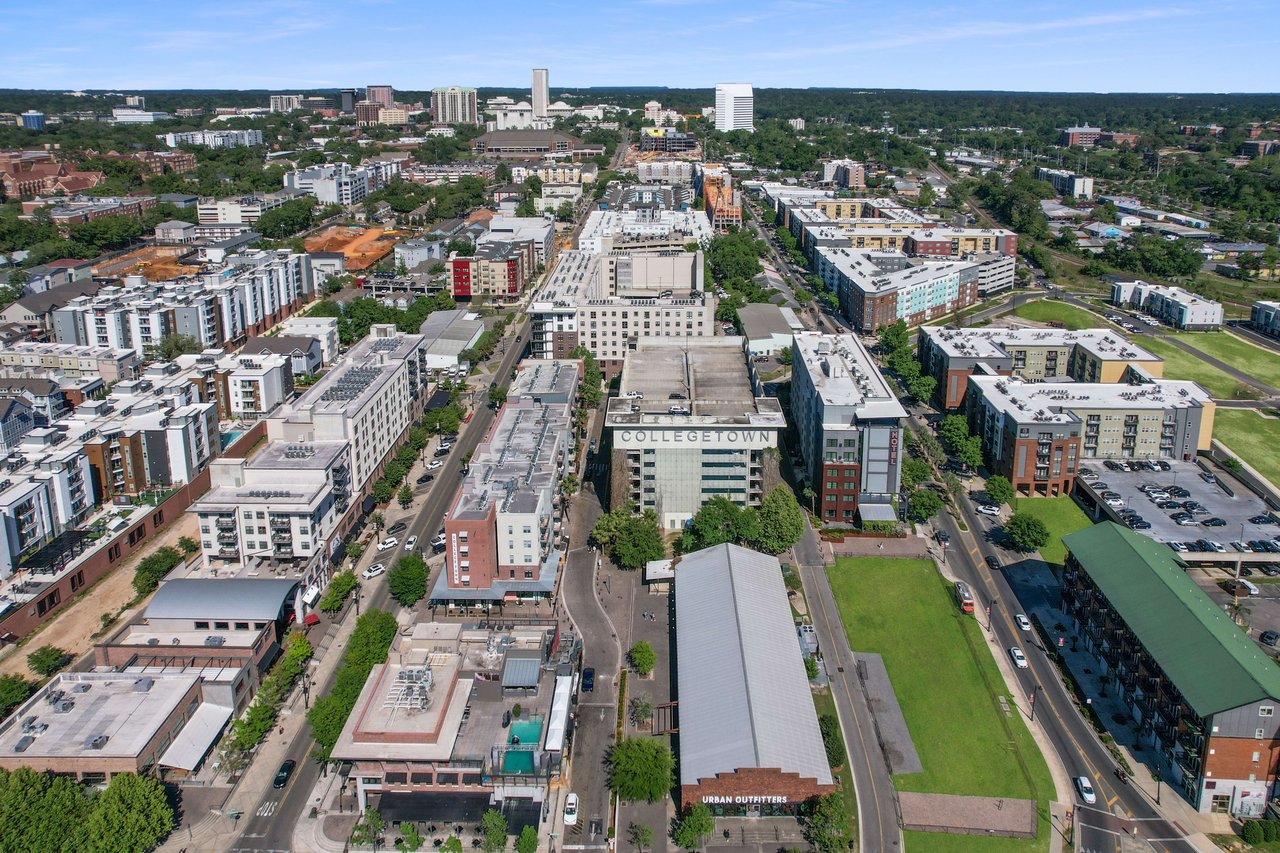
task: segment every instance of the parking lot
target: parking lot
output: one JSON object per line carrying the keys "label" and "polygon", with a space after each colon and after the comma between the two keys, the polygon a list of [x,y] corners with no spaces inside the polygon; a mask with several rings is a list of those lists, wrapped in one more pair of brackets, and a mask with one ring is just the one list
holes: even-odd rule
{"label": "parking lot", "polygon": [[[1194,463],[1168,460],[1168,471],[1134,470],[1127,471],[1108,469],[1101,460],[1087,460],[1081,469],[1091,469],[1094,476],[1081,476],[1077,481],[1078,494],[1087,507],[1113,495],[1110,506],[1101,507],[1119,517],[1121,513],[1136,512],[1151,528],[1143,528],[1140,523],[1135,529],[1158,541],[1169,543],[1194,543],[1202,539],[1219,546],[1211,548],[1189,548],[1193,551],[1218,550],[1233,554],[1240,551],[1231,543],[1257,541],[1268,541],[1280,536],[1280,525],[1252,523],[1251,518],[1270,515],[1263,501],[1247,489],[1224,477],[1215,477],[1210,481],[1202,468]],[[1148,484],[1171,490],[1163,509],[1140,488]],[[1182,506],[1174,507],[1173,502],[1181,504],[1192,500],[1200,505],[1187,524],[1179,524],[1171,516],[1188,511]],[[1280,552],[1275,562],[1280,563]]]}
{"label": "parking lot", "polygon": [[[1241,614],[1248,634],[1265,651],[1273,657],[1280,657],[1280,649],[1266,640],[1280,643],[1280,637],[1263,637],[1268,631],[1280,634],[1280,581],[1262,576],[1257,566],[1253,566],[1251,580],[1255,582],[1260,594],[1240,598],[1239,602],[1244,609]],[[1232,576],[1234,567],[1218,569],[1191,569],[1188,574],[1213,600],[1229,614],[1233,611],[1236,598],[1222,587],[1222,582]],[[1248,569],[1242,567],[1242,573]]]}

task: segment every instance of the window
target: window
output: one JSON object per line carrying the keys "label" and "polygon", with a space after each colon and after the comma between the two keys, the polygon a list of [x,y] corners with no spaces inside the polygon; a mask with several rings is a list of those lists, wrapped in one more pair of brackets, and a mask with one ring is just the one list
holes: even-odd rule
{"label": "window", "polygon": [[1255,736],[1254,734],[1255,739],[1262,739],[1264,736],[1264,729],[1259,728],[1255,730]]}
{"label": "window", "polygon": [[214,630],[229,630],[229,622],[225,621],[214,621]]}
{"label": "window", "polygon": [[249,630],[249,622],[235,622],[235,630]]}
{"label": "window", "polygon": [[1269,717],[1273,716],[1274,708],[1273,706],[1259,706],[1259,717]]}
{"label": "window", "polygon": [[1255,763],[1259,762],[1260,758],[1260,752],[1255,750],[1252,754],[1251,762]]}
{"label": "window", "polygon": [[194,624],[194,630],[208,630],[210,623],[207,621],[196,621]]}

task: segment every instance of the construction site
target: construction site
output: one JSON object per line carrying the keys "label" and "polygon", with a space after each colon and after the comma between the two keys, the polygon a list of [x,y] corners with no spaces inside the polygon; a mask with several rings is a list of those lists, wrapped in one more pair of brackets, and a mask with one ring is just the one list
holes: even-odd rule
{"label": "construction site", "polygon": [[342,253],[345,258],[345,266],[348,271],[363,271],[374,266],[391,252],[396,242],[397,232],[379,228],[367,228],[362,226],[334,225],[305,238],[304,244],[308,252],[319,252]]}
{"label": "construction site", "polygon": [[96,277],[108,277],[132,275],[144,275],[149,281],[165,281],[198,272],[199,264],[185,264],[180,262],[181,257],[193,253],[190,246],[145,246],[129,252],[106,259],[92,267],[92,275]]}

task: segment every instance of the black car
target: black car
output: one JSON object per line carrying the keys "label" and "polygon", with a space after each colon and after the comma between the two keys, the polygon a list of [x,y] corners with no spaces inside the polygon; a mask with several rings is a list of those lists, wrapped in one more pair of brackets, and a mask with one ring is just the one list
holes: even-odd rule
{"label": "black car", "polygon": [[986,556],[986,562],[988,567],[994,571],[1001,569],[1001,564],[998,558],[994,556]]}
{"label": "black car", "polygon": [[1124,508],[1118,511],[1118,515],[1122,517],[1134,516],[1138,516],[1139,514],[1135,509],[1129,508]]}
{"label": "black car", "polygon": [[1137,519],[1130,525],[1133,530],[1148,530],[1152,527],[1151,523],[1141,519]]}
{"label": "black car", "polygon": [[1157,507],[1163,510],[1176,510],[1181,508],[1181,504],[1179,502],[1171,500],[1165,500],[1157,502]]}
{"label": "black car", "polygon": [[272,787],[275,789],[281,789],[285,787],[296,767],[296,761],[287,758],[281,765],[274,778]]}
{"label": "black car", "polygon": [[1112,460],[1104,460],[1104,465],[1108,470],[1115,471],[1119,471],[1123,470],[1121,466],[1116,462]]}
{"label": "black car", "polygon": [[1259,640],[1262,644],[1272,647],[1275,647],[1280,640],[1280,634],[1273,630],[1269,630],[1264,632],[1260,635]]}
{"label": "black car", "polygon": [[424,485],[429,483],[433,481],[434,475],[427,473],[419,477],[415,482],[419,485]]}
{"label": "black car", "polygon": [[1189,498],[1191,494],[1187,489],[1177,486],[1172,486],[1166,490],[1170,495],[1172,497],[1182,499]]}
{"label": "black car", "polygon": [[400,521],[389,527],[387,531],[389,535],[393,535],[406,529],[407,525],[405,521]]}
{"label": "black car", "polygon": [[581,686],[582,691],[586,693],[591,693],[594,688],[595,672],[594,668],[587,668],[582,671]]}
{"label": "black car", "polygon": [[1273,564],[1263,564],[1260,568],[1263,574],[1269,577],[1275,577],[1280,576],[1280,567],[1278,567]]}
{"label": "black car", "polygon": [[1227,522],[1219,517],[1212,517],[1204,520],[1200,523],[1207,527],[1222,527],[1226,526]]}
{"label": "black car", "polygon": [[1249,522],[1256,525],[1273,525],[1277,523],[1275,519],[1268,515],[1258,515],[1248,519]]}
{"label": "black car", "polygon": [[434,451],[434,456],[437,458],[446,457],[449,453],[448,449],[441,448]]}
{"label": "black car", "polygon": [[939,530],[936,535],[936,538],[938,542],[945,545],[945,544],[949,543],[950,539],[948,532],[944,530]]}
{"label": "black car", "polygon": [[1249,577],[1253,575],[1253,570],[1246,566],[1242,566],[1239,570],[1239,575],[1242,577]]}

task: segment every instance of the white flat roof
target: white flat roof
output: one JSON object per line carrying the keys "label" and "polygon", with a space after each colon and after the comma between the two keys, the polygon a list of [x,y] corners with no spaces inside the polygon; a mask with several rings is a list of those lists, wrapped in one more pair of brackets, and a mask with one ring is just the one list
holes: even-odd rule
{"label": "white flat roof", "polygon": [[1201,406],[1212,401],[1209,393],[1195,382],[1176,380],[1158,380],[1141,385],[1063,382],[1028,382],[1004,376],[969,376],[969,384],[978,388],[985,400],[996,409],[1021,421],[1070,423],[1079,420],[1071,412],[1078,410],[1114,409],[1121,410],[1165,410]]}
{"label": "white flat roof", "polygon": [[1160,357],[1134,343],[1121,334],[1108,328],[1083,329],[1074,331],[1054,328],[1020,328],[984,327],[956,329],[938,326],[923,326],[920,331],[927,336],[939,350],[952,357],[985,358],[1008,357],[1010,348],[1025,347],[1080,347],[1102,360],[1145,361],[1161,361]]}
{"label": "white flat roof", "polygon": [[851,334],[829,335],[816,332],[804,332],[793,336],[793,361],[804,368],[814,388],[827,406],[855,407],[857,419],[905,418],[907,413],[858,338]]}

